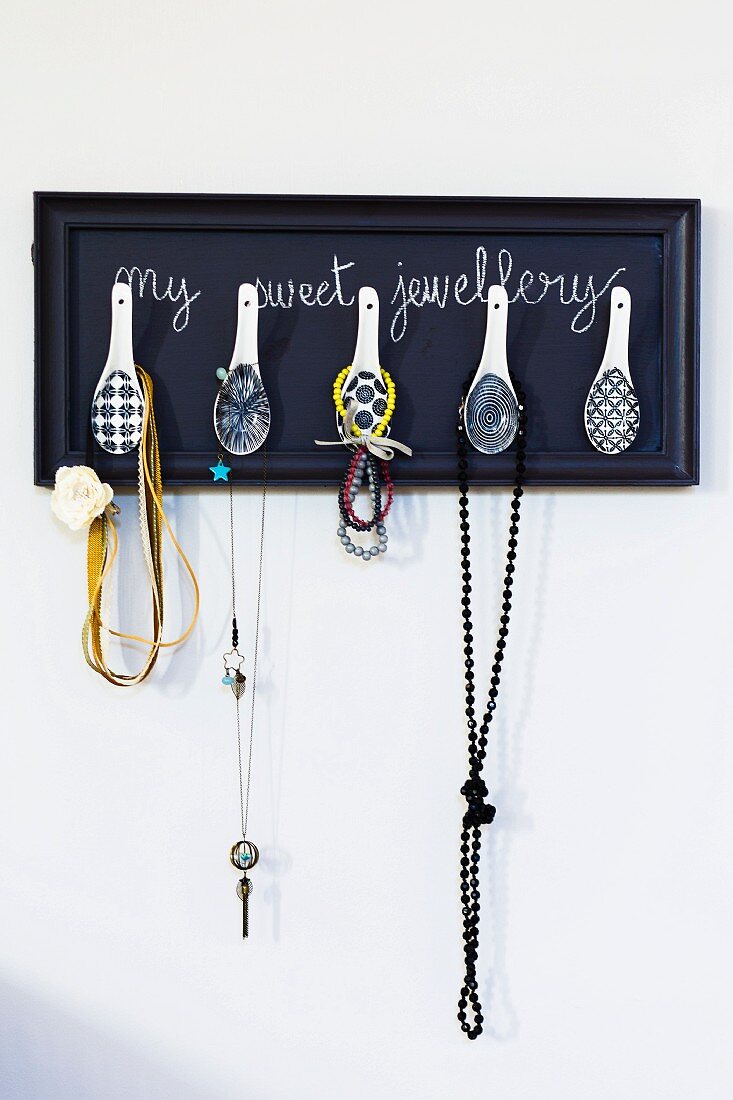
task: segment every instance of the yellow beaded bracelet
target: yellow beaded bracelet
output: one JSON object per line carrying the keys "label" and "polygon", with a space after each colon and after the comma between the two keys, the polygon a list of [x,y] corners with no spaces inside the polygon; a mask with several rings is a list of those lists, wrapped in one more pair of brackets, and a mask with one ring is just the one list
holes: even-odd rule
{"label": "yellow beaded bracelet", "polygon": [[[380,372],[387,390],[387,408],[380,422],[371,434],[376,437],[383,435],[392,417],[396,403],[396,388],[390,374],[380,366]],[[334,403],[338,414],[342,419],[346,419],[346,410],[342,396],[342,388],[351,369],[351,365],[347,365],[337,376],[334,382],[333,389]],[[361,435],[361,429],[354,423],[351,428],[355,436]]]}

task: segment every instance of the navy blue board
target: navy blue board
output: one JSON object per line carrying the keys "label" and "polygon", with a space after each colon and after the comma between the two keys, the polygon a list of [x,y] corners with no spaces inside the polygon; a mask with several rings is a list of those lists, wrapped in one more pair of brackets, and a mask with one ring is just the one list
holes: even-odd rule
{"label": "navy blue board", "polygon": [[[343,473],[344,453],[337,448],[316,448],[313,440],[336,438],[331,391],[334,377],[351,359],[356,337],[358,289],[371,284],[380,295],[380,358],[398,386],[393,435],[414,447],[414,458],[395,457],[393,474],[401,484],[454,485],[457,408],[463,381],[478,366],[483,344],[488,286],[501,281],[509,294],[508,361],[528,396],[528,484],[693,484],[697,482],[699,204],[693,201],[651,200],[335,199],[272,197],[36,195],[36,484],[52,484],[56,467],[92,459],[100,476],[116,485],[135,483],[135,458],[90,451],[88,410],[109,346],[110,290],[115,280],[132,282],[135,358],[153,377],[165,483],[209,485],[217,447],[212,420],[217,368],[228,365],[234,340],[238,285],[249,280],[260,288],[260,370],[273,413],[268,445],[273,483],[334,484]],[[612,287],[625,286],[633,298],[629,360],[642,415],[638,436],[627,453],[615,457],[597,453],[586,438],[584,405],[604,353]],[[512,479],[512,455],[474,456],[472,483],[504,483]],[[261,456],[231,459],[237,481],[260,479]]]}

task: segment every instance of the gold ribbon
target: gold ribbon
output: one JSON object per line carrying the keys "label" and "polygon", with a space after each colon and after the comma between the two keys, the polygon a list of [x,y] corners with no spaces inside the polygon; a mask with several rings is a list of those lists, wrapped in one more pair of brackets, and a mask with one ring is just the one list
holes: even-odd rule
{"label": "gold ribbon", "polygon": [[356,435],[353,430],[354,419],[357,409],[355,402],[351,402],[346,409],[346,415],[340,422],[337,417],[337,423],[340,439],[331,441],[315,440],[315,445],[326,446],[339,446],[356,447],[365,446],[367,450],[381,460],[392,461],[396,449],[411,457],[413,452],[410,447],[390,437],[381,438],[362,431],[361,435]]}
{"label": "gold ribbon", "polygon": [[[158,438],[153,406],[153,385],[149,376],[141,367],[135,366],[145,397],[142,434],[138,458],[138,485],[141,535],[151,586],[153,609],[153,638],[149,639],[105,627],[102,617],[102,600],[104,584],[109,575],[118,552],[119,541],[113,517],[120,511],[114,504],[108,505],[103,514],[93,520],[89,529],[87,549],[87,579],[89,607],[82,631],[82,643],[86,660],[92,669],[116,686],[132,686],[143,681],[154,667],[160,649],[175,647],[187,639],[193,630],[199,612],[200,594],[196,576],[165,515],[162,500],[163,487]],[[163,642],[163,583],[162,540],[164,526],[191,579],[195,600],[192,618],[185,632],[173,641]],[[115,637],[144,644],[149,647],[144,663],[136,674],[115,673],[107,664],[102,643],[103,630]]]}

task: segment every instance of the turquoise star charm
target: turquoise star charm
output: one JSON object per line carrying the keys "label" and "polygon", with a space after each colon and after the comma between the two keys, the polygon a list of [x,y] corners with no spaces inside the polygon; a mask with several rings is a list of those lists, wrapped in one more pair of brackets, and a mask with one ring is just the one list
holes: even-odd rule
{"label": "turquoise star charm", "polygon": [[214,482],[221,481],[228,482],[228,476],[231,471],[231,468],[224,465],[222,460],[220,457],[216,466],[208,467],[214,476]]}

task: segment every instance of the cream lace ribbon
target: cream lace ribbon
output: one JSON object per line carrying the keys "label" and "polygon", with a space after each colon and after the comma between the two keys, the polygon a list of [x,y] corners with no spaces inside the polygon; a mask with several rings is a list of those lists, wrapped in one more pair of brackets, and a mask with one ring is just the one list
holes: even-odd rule
{"label": "cream lace ribbon", "polygon": [[337,426],[340,436],[338,440],[325,441],[321,440],[314,440],[315,444],[321,446],[337,446],[358,447],[365,446],[369,452],[379,459],[386,461],[392,461],[397,450],[411,457],[413,452],[410,447],[390,437],[383,439],[367,433],[356,434],[354,430],[354,417],[356,413],[356,406],[353,402],[346,410],[346,417],[341,421],[337,417]]}

